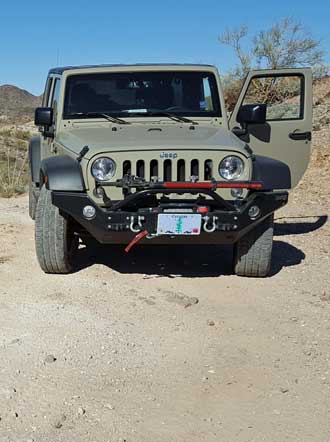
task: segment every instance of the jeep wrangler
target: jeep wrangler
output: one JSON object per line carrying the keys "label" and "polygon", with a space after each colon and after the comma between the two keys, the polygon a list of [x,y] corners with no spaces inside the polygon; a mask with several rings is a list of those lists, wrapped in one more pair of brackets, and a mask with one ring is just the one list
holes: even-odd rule
{"label": "jeep wrangler", "polygon": [[263,277],[269,274],[271,266],[274,212],[287,203],[289,190],[296,186],[306,170],[310,158],[312,117],[312,77],[310,69],[257,70],[248,74],[236,104],[228,117],[219,75],[215,67],[207,65],[109,65],[55,68],[49,71],[42,106],[35,111],[35,123],[39,128],[39,136],[32,137],[29,147],[29,158],[31,175],[29,209],[31,218],[35,220],[36,254],[42,270],[47,273],[68,273],[75,269],[78,245],[92,237],[103,244],[124,244],[127,253],[139,240],[143,244],[232,244],[234,248],[233,272],[242,276]]}

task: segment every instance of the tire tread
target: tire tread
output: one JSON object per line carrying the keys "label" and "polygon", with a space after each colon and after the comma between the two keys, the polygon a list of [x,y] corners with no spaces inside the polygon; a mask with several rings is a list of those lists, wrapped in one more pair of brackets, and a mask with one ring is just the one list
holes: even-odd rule
{"label": "tire tread", "polygon": [[274,221],[274,215],[272,214],[260,223],[251,231],[241,238],[235,246],[235,260],[234,265],[236,274],[241,276],[256,277],[264,277],[268,275],[270,271],[273,240]]}
{"label": "tire tread", "polygon": [[[69,220],[62,215],[57,207],[52,204],[50,191],[43,187],[40,192],[36,212],[35,238],[36,252],[39,263],[42,269],[46,273],[62,274],[72,272],[72,261],[71,252],[68,248],[68,238]],[[75,240],[74,240],[73,248],[75,248]]]}

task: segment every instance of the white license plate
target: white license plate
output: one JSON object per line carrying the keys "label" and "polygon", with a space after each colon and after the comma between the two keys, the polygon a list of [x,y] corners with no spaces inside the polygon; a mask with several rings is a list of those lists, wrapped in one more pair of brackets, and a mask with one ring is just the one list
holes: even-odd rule
{"label": "white license plate", "polygon": [[157,234],[162,235],[199,235],[201,228],[201,214],[158,214]]}

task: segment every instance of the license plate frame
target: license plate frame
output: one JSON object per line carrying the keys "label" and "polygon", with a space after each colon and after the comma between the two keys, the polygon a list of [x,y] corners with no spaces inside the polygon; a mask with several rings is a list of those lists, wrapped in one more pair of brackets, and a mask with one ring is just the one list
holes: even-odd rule
{"label": "license plate frame", "polygon": [[193,236],[200,235],[201,231],[201,227],[202,219],[201,214],[175,213],[168,213],[164,214],[159,214],[157,221],[157,235],[164,235]]}

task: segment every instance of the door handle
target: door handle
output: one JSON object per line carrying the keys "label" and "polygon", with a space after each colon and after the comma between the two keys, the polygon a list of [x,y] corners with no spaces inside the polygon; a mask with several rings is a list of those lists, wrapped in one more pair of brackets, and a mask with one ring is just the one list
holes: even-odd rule
{"label": "door handle", "polygon": [[293,132],[289,133],[289,138],[293,140],[306,140],[311,141],[312,137],[312,135],[310,131],[306,132]]}

